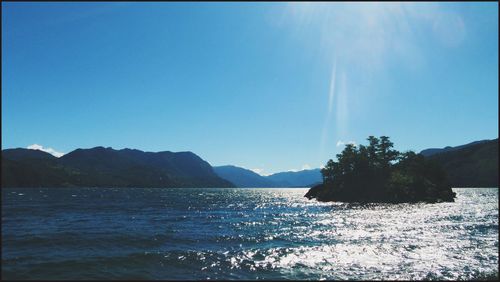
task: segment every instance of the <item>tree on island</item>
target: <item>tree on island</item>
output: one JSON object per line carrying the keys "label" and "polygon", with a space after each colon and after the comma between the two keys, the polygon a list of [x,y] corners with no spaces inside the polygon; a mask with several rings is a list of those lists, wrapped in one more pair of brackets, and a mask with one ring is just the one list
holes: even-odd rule
{"label": "tree on island", "polygon": [[312,187],[305,196],[310,199],[315,198],[319,201],[366,202],[385,202],[392,203],[425,201],[426,202],[439,202],[444,201],[453,202],[455,197],[447,178],[444,170],[435,162],[425,159],[422,155],[409,151],[402,153],[392,149],[394,145],[387,136],[376,137],[370,136],[366,139],[370,142],[368,146],[347,144],[341,154],[337,154],[337,162],[330,159],[321,171],[323,178],[323,183]]}

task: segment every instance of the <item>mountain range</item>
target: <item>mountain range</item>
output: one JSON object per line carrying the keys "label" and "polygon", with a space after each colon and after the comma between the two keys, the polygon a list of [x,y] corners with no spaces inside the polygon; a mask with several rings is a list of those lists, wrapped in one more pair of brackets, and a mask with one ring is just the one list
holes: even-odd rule
{"label": "mountain range", "polygon": [[315,169],[298,171],[290,171],[277,173],[267,176],[260,175],[248,169],[230,165],[225,166],[220,166],[214,167],[215,173],[221,177],[233,183],[238,187],[248,188],[251,187],[265,187],[269,188],[276,187],[309,187],[322,181],[322,177],[319,168]]}
{"label": "mountain range", "polygon": [[421,152],[424,156],[437,162],[444,168],[451,183],[452,187],[498,187],[498,171],[499,166],[498,159],[498,138],[491,140],[485,140],[473,142],[465,145],[454,147],[446,147],[442,149],[429,149]]}
{"label": "mountain range", "polygon": [[419,153],[426,157],[427,157],[440,153],[455,151],[464,148],[492,141],[493,140],[479,140],[481,141],[476,141],[466,144],[458,146],[453,147],[449,146],[447,146],[443,148],[431,148],[423,150]]}
{"label": "mountain range", "polygon": [[78,149],[58,158],[42,151],[25,149],[12,149],[2,150],[2,187],[235,187],[232,183],[217,176],[214,172],[210,164],[191,152],[180,152],[176,153],[168,151],[154,153],[130,149],[115,150],[111,148],[96,147],[89,149]]}
{"label": "mountain range", "polygon": [[[213,167],[207,162],[192,152],[148,152],[132,149],[115,150],[111,148],[96,147],[89,149],[77,149],[59,158],[43,151],[19,148],[2,150],[2,187],[222,187],[310,187],[322,181],[320,169],[280,172],[265,177],[247,169],[230,165]],[[498,187],[498,139],[482,140],[459,146],[427,149],[420,152],[423,156],[434,160],[443,166],[453,187]]]}

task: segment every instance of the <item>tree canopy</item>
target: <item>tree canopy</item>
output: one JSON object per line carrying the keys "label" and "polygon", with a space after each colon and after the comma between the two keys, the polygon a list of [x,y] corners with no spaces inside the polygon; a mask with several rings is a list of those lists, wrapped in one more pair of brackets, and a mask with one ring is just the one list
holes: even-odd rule
{"label": "tree canopy", "polygon": [[370,135],[367,139],[370,144],[356,146],[352,144],[347,144],[342,152],[336,155],[337,161],[330,159],[322,169],[323,183],[311,188],[305,196],[322,201],[368,202],[412,202],[425,201],[429,202],[444,201],[453,201],[455,195],[446,177],[445,171],[436,163],[412,151],[402,152],[393,149],[393,144],[387,136],[375,137]]}

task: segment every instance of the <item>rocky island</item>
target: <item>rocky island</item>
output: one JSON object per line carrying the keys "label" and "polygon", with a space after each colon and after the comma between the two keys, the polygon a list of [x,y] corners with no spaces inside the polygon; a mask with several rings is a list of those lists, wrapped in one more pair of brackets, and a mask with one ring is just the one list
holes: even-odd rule
{"label": "rocky island", "polygon": [[371,203],[401,203],[426,202],[453,202],[456,195],[452,190],[445,172],[439,164],[411,151],[402,153],[392,149],[394,145],[387,136],[376,137],[368,136],[369,146],[347,144],[341,154],[337,154],[337,161],[329,160],[325,167],[321,169],[323,183],[312,187],[305,195],[308,199],[314,199],[325,202],[329,201]]}

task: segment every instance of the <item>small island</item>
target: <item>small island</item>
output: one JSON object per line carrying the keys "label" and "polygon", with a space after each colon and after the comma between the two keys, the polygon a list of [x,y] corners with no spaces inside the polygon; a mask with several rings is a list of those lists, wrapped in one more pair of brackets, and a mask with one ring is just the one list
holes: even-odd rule
{"label": "small island", "polygon": [[326,202],[331,201],[369,203],[378,203],[453,202],[456,195],[452,190],[445,172],[440,165],[412,151],[402,153],[392,149],[394,145],[387,136],[376,137],[368,136],[369,146],[347,144],[341,154],[337,154],[337,162],[330,159],[321,171],[323,178],[323,183],[312,187],[305,195],[308,199],[314,198],[319,201]]}

